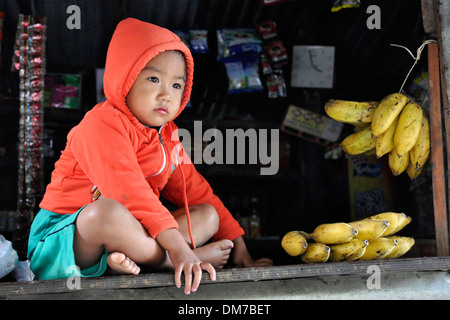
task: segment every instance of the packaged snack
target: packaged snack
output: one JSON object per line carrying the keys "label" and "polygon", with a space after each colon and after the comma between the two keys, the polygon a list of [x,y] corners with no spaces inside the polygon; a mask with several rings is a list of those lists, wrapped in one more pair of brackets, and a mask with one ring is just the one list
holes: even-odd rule
{"label": "packaged snack", "polygon": [[267,40],[278,36],[277,31],[276,25],[274,21],[269,20],[262,23],[258,24],[257,28],[258,32],[263,40]]}
{"label": "packaged snack", "polygon": [[264,50],[260,55],[261,63],[265,82],[268,92],[268,97],[271,98],[286,97],[287,95],[286,87],[284,78],[282,68],[287,62],[288,57],[286,49],[282,41],[279,39],[275,22],[271,20],[258,24],[257,28],[260,35],[263,40]]}
{"label": "packaged snack", "polygon": [[189,36],[189,32],[186,30],[173,30],[173,31],[182,41],[185,45],[189,47],[190,43]]}
{"label": "packaged snack", "polygon": [[278,40],[277,41],[273,41],[267,44],[266,46],[266,50],[269,56],[270,60],[272,64],[277,65],[288,62],[287,61],[287,54],[286,49],[282,42],[283,41]]}
{"label": "packaged snack", "polygon": [[285,83],[283,75],[281,70],[276,70],[276,71],[270,74],[266,75],[265,79],[268,92],[268,97],[271,98],[279,98],[279,97],[283,98],[287,96],[286,84]]}
{"label": "packaged snack", "polygon": [[262,52],[259,57],[262,69],[263,74],[266,75],[271,74],[273,71],[271,67],[270,62],[266,53],[267,52]]}
{"label": "packaged snack", "polygon": [[207,30],[189,30],[190,48],[191,52],[204,54],[209,52],[208,44],[207,39]]}
{"label": "packaged snack", "polygon": [[259,54],[262,50],[262,42],[256,30],[249,28],[232,28],[230,29],[223,29],[217,30],[218,50],[218,60],[223,60],[224,58],[231,57],[250,55],[255,54]]}
{"label": "packaged snack", "polygon": [[332,12],[336,12],[344,8],[358,8],[360,5],[360,0],[333,0],[333,4],[331,10]]}
{"label": "packaged snack", "polygon": [[228,91],[230,93],[261,91],[263,90],[262,82],[259,76],[258,60],[257,56],[246,56],[244,57],[234,57],[225,59],[224,62],[227,74],[229,80]]}
{"label": "packaged snack", "polygon": [[81,95],[81,87],[82,79],[81,75],[77,74],[68,74],[50,73],[45,76],[45,89],[44,93],[45,97],[45,106],[56,108],[79,109],[80,105]]}

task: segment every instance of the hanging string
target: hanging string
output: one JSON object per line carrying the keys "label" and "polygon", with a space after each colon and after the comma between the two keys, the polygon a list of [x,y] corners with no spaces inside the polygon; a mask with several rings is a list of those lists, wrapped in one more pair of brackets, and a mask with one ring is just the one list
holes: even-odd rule
{"label": "hanging string", "polygon": [[391,46],[399,47],[405,49],[411,56],[414,60],[414,62],[408,73],[405,78],[400,88],[399,92],[402,92],[403,88],[413,69],[417,63],[420,59],[422,52],[426,45],[430,44],[431,43],[435,43],[438,41],[434,40],[427,40],[423,42],[421,46],[417,49],[416,56],[406,47],[401,45],[395,44],[391,44]]}

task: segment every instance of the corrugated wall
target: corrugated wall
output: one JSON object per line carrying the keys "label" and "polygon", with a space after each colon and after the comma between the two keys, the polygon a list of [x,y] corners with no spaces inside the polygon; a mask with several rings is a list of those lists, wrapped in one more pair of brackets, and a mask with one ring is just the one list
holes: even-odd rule
{"label": "corrugated wall", "polygon": [[[364,59],[369,58],[378,52],[381,46],[391,39],[401,44],[413,46],[417,45],[417,34],[421,32],[421,21],[420,0],[397,0],[361,1],[360,9],[349,9],[334,13],[330,12],[332,0],[294,0],[274,5],[263,5],[263,0],[46,0],[0,0],[0,9],[7,12],[7,29],[12,27],[19,11],[29,11],[34,10],[35,14],[47,16],[48,20],[48,58],[50,63],[84,66],[96,66],[104,60],[103,54],[117,22],[124,17],[133,17],[172,29],[197,28],[212,30],[228,27],[252,26],[269,19],[276,21],[280,35],[287,44],[304,43],[333,44],[346,50],[346,54]],[[374,2],[381,7],[381,30],[370,32],[366,26],[367,15],[366,8]],[[67,7],[74,4],[79,5],[81,12],[81,30],[69,30],[66,26],[66,21],[69,16],[66,12]]]}

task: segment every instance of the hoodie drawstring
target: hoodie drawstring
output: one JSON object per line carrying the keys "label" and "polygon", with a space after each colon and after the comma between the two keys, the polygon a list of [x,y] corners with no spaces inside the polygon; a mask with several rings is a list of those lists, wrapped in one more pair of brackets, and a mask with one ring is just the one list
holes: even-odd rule
{"label": "hoodie drawstring", "polygon": [[[192,247],[194,250],[196,248],[195,243],[193,237],[191,224],[190,215],[188,204],[187,194],[186,187],[186,181],[183,169],[181,163],[182,162],[179,162],[178,157],[180,155],[177,155],[177,163],[179,163],[179,167],[180,168],[183,182],[183,195],[186,215],[187,219],[188,229],[190,239]],[[164,149],[164,142],[161,133],[161,131],[165,124],[159,128],[158,132],[160,144],[161,144],[163,148],[163,152],[165,152]]]}
{"label": "hoodie drawstring", "polygon": [[192,249],[195,249],[196,248],[195,243],[193,237],[191,225],[190,215],[188,205],[187,195],[186,188],[186,182],[184,172],[181,164],[178,166],[180,167],[183,183],[183,190],[184,202],[187,220],[188,228],[189,235],[192,247]]}

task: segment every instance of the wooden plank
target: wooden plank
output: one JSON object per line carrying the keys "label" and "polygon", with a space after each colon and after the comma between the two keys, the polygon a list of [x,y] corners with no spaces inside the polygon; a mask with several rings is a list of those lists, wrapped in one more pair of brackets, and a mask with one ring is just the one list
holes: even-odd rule
{"label": "wooden plank", "polygon": [[436,26],[435,9],[434,0],[421,0],[422,19],[425,33],[430,34],[435,34],[436,32]]}
{"label": "wooden plank", "polygon": [[430,120],[431,142],[431,154],[432,174],[433,198],[435,225],[436,232],[437,254],[440,256],[449,256],[448,222],[447,219],[446,178],[444,164],[444,154],[443,145],[444,147],[441,105],[440,82],[438,43],[432,43],[428,45],[428,67],[430,90],[429,94],[430,102]]}
{"label": "wooden plank", "polygon": [[[368,267],[374,265],[378,266],[381,272],[400,271],[404,272],[427,271],[450,271],[450,257],[427,257],[425,258],[413,258],[381,260],[325,263],[319,264],[306,264],[253,268],[241,268],[225,269],[217,272],[216,281],[211,281],[208,275],[203,272],[202,284],[275,280],[336,275],[367,274]],[[0,297],[9,297],[20,295],[54,294],[72,292],[80,290],[101,290],[147,288],[174,286],[174,278],[172,273],[149,273],[132,276],[106,276],[94,278],[81,278],[79,284],[79,288],[70,289],[66,279],[25,282],[11,282],[0,284]]]}
{"label": "wooden plank", "polygon": [[[444,142],[444,146],[447,146],[443,151],[447,158],[447,174],[446,178],[447,186],[447,203],[450,198],[450,189],[448,189],[448,184],[450,180],[450,173],[448,170],[450,167],[450,158],[448,155],[448,147],[450,140],[450,15],[448,14],[450,11],[450,3],[447,1],[434,0],[435,13],[436,19],[436,30],[439,47],[439,57],[440,79],[442,110],[445,128]],[[449,255],[448,241],[449,225],[449,217],[450,207],[447,208],[447,216],[440,226],[441,230],[442,241],[447,240],[446,247],[441,250],[441,255]],[[450,206],[450,202],[446,204]],[[439,253],[439,246],[438,248],[438,255]]]}

